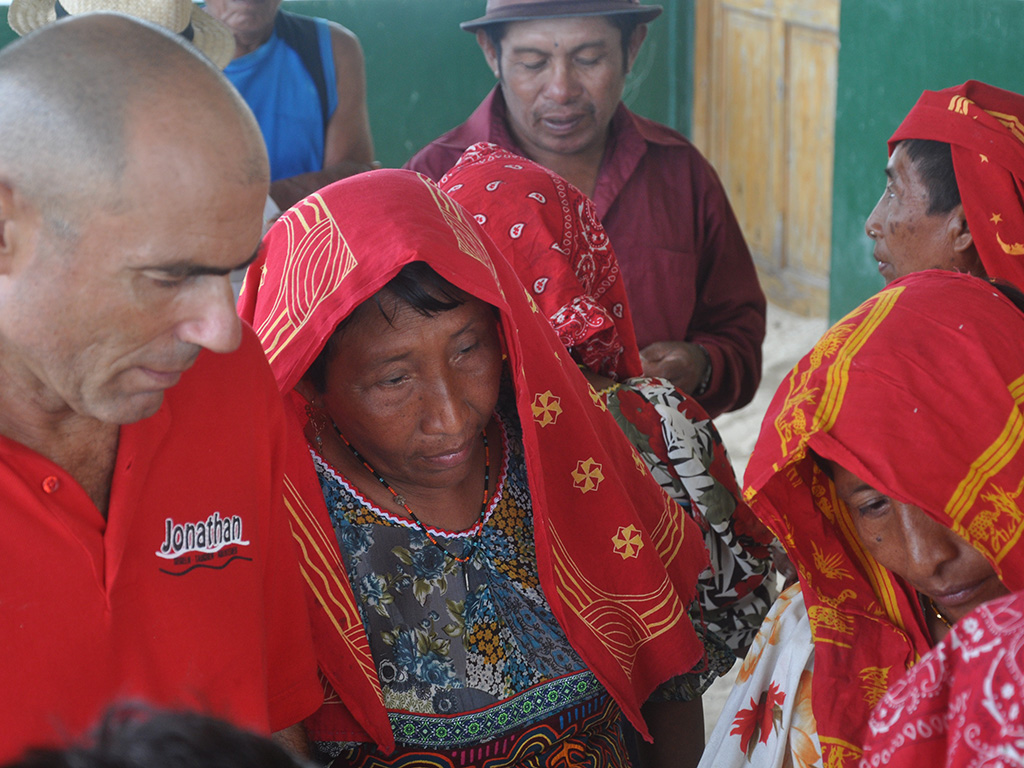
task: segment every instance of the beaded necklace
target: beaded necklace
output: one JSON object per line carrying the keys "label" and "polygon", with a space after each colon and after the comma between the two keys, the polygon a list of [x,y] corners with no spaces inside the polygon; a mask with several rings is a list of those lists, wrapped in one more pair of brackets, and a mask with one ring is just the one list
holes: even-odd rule
{"label": "beaded necklace", "polygon": [[488,440],[485,428],[481,433],[485,453],[484,490],[479,517],[476,525],[477,529],[471,538],[467,541],[466,554],[460,557],[454,554],[442,545],[409,507],[404,497],[391,486],[347,439],[334,423],[335,432],[356,458],[392,495],[397,503],[403,508],[432,545],[444,553],[445,557],[462,565],[464,578],[468,593],[469,587],[466,563],[472,559],[478,540],[482,533],[489,497],[489,479],[490,469]]}

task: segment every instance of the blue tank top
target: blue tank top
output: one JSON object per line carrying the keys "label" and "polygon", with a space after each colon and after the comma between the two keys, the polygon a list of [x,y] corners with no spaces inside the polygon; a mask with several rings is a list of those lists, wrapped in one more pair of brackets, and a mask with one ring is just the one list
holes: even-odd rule
{"label": "blue tank top", "polygon": [[[254,51],[230,62],[223,72],[241,94],[255,115],[264,137],[270,160],[272,181],[322,169],[324,160],[325,121],[317,87],[301,57],[280,34],[280,25],[275,24],[275,29],[268,41]],[[328,120],[337,108],[337,85],[329,27],[322,19],[313,19],[320,50],[320,61],[326,91]]]}

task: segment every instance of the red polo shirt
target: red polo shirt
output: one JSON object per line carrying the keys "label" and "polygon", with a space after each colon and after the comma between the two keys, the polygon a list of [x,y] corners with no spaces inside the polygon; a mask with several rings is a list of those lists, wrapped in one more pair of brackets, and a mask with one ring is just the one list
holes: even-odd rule
{"label": "red polo shirt", "polygon": [[15,442],[0,436],[0,484],[4,519],[0,539],[0,762],[16,757],[28,746],[61,743],[91,727],[110,703],[126,699],[198,709],[264,733],[291,725],[316,709],[322,698],[286,503],[286,472],[300,483],[316,483],[303,441],[285,422],[279,393],[254,334],[246,327],[240,350],[227,356],[203,352],[153,417],[122,428],[106,521],[73,477],[47,459]]}

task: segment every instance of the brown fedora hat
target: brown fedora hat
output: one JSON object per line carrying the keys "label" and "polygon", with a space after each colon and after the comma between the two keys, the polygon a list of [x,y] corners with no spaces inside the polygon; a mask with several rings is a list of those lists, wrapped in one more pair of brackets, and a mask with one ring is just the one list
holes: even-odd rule
{"label": "brown fedora hat", "polygon": [[487,0],[485,15],[479,18],[461,23],[461,28],[468,31],[474,31],[486,25],[503,22],[523,21],[546,18],[623,14],[637,15],[640,22],[646,23],[657,17],[664,10],[658,5],[641,5],[638,0]]}

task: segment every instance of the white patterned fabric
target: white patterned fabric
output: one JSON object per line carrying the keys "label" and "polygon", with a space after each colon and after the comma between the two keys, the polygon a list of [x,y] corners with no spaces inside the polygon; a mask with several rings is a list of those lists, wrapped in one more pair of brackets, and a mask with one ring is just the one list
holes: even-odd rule
{"label": "white patterned fabric", "polygon": [[794,584],[782,593],[768,614],[738,673],[737,682],[724,707],[698,768],[821,768],[822,762],[815,718],[811,706],[811,686],[814,658],[814,648],[808,616],[799,584]]}

